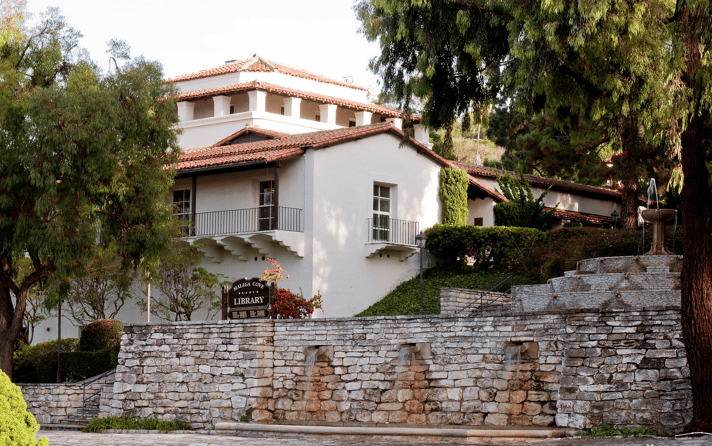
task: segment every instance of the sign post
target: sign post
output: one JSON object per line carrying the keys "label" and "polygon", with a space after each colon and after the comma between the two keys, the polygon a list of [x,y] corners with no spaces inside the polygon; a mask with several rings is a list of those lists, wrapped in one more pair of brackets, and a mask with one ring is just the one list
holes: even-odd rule
{"label": "sign post", "polygon": [[268,283],[258,278],[246,278],[235,281],[231,286],[224,286],[222,294],[222,320],[233,319],[268,318],[270,315],[270,308],[272,297],[271,288]]}

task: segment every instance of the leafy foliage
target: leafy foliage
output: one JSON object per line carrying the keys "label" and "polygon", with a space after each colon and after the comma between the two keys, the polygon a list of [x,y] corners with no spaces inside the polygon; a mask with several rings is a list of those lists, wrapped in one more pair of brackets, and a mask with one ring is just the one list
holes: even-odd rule
{"label": "leafy foliage", "polygon": [[312,315],[315,309],[321,309],[322,305],[322,297],[319,291],[310,299],[306,301],[301,292],[298,294],[291,293],[290,289],[280,288],[276,288],[275,296],[271,311],[275,317],[285,319],[299,319],[308,317]]}
{"label": "leafy foliage", "polygon": [[[22,342],[18,344],[14,354],[14,363],[13,378],[14,382],[33,383],[52,383],[56,382],[57,374],[57,341],[48,341],[37,344],[31,346]],[[63,338],[61,344],[61,353],[70,352],[78,350],[79,343],[77,338]]]}
{"label": "leafy foliage", "polygon": [[198,265],[200,258],[197,246],[189,245],[175,238],[170,248],[162,254],[158,269],[158,288],[162,293],[152,297],[151,313],[168,320],[191,320],[195,311],[202,309],[208,309],[208,319],[211,314],[220,308],[220,294],[221,276],[210,272]]}
{"label": "leafy foliage", "polygon": [[[497,182],[502,193],[510,201],[498,203],[494,206],[495,225],[500,226],[528,227],[546,231],[550,225],[553,211],[545,212],[544,200],[550,189],[545,190],[538,198],[534,198],[529,183],[520,171],[518,181],[506,172],[497,175]],[[554,208],[558,207],[558,203]]]}
{"label": "leafy foliage", "polygon": [[577,436],[588,437],[597,437],[604,436],[608,437],[613,436],[622,436],[626,437],[631,436],[648,436],[667,437],[668,435],[664,431],[657,429],[651,429],[643,425],[636,427],[628,427],[624,426],[620,427],[613,426],[606,424],[602,424],[586,431],[577,433]]}
{"label": "leafy foliage", "polygon": [[187,430],[192,430],[192,426],[188,422],[177,419],[169,421],[159,421],[156,417],[150,418],[134,418],[126,416],[121,417],[115,416],[110,416],[102,418],[94,418],[83,428],[83,432],[91,433],[96,432],[103,432],[109,429],[124,430],[155,430],[164,431]]}
{"label": "leafy foliage", "polygon": [[38,440],[35,439],[36,434],[40,427],[35,418],[27,409],[27,405],[23,397],[21,389],[16,385],[12,383],[9,377],[0,369],[0,444],[5,445],[16,445],[39,446],[49,445],[48,437],[43,437]]}
{"label": "leafy foliage", "polygon": [[431,254],[449,264],[460,264],[471,263],[479,269],[507,271],[516,260],[527,248],[545,236],[544,232],[530,228],[460,226],[437,224],[424,231],[427,236],[426,247]]}
{"label": "leafy foliage", "polygon": [[80,324],[85,324],[92,321],[114,318],[119,312],[130,295],[130,286],[134,276],[132,270],[122,267],[120,258],[116,255],[111,247],[107,248],[98,247],[93,258],[89,262],[84,272],[70,279],[68,286],[69,292],[65,301],[69,308],[70,313],[73,319]]}
{"label": "leafy foliage", "polygon": [[[430,253],[447,263],[458,263],[463,264],[468,261],[478,270],[510,271],[526,278],[527,283],[544,283],[550,278],[563,276],[565,271],[574,270],[579,261],[588,258],[637,255],[643,254],[650,248],[652,237],[650,231],[646,232],[644,241],[640,232],[594,228],[578,227],[564,228],[547,232],[526,228],[457,226],[435,225],[424,232],[429,236],[426,245]],[[670,250],[676,253],[681,253],[683,232],[668,228],[667,243]]]}
{"label": "leafy foliage", "polygon": [[96,351],[107,348],[111,349],[118,350],[120,346],[122,330],[123,325],[121,321],[109,319],[101,319],[93,322],[83,327],[79,343],[82,351]]}
{"label": "leafy foliage", "polygon": [[[504,273],[485,271],[481,271],[475,268],[458,265],[439,265],[424,271],[423,286],[424,314],[440,314],[440,288],[458,288],[484,290],[490,289],[506,277]],[[419,294],[420,280],[417,276],[409,280],[402,282],[391,292],[362,312],[355,315],[356,317],[377,316],[419,315]],[[523,283],[521,278],[516,278],[515,283]]]}
{"label": "leafy foliage", "polygon": [[292,293],[289,289],[277,287],[277,283],[289,278],[275,259],[268,258],[274,269],[266,268],[262,275],[261,279],[265,281],[272,281],[275,294],[271,309],[272,316],[276,318],[289,319],[298,319],[305,318],[313,314],[316,309],[322,309],[322,297],[319,291],[312,298],[308,300],[304,298],[302,293],[296,294]]}
{"label": "leafy foliage", "polygon": [[118,350],[106,348],[95,351],[87,351],[61,352],[61,379],[69,381],[78,381],[86,379],[116,368],[118,364]]}
{"label": "leafy foliage", "polygon": [[[174,125],[177,121],[173,85],[164,82],[160,64],[141,59],[129,60],[115,52],[111,71],[104,72],[76,50],[80,34],[67,26],[56,10],[51,9],[31,31],[25,23],[24,4],[20,2],[15,10],[3,8],[1,21],[11,23],[13,28],[0,36],[0,129],[0,331],[0,369],[12,373],[12,349],[19,336],[30,287],[41,281],[55,279],[60,283],[83,273],[96,248],[113,246],[123,268],[151,267],[170,239],[171,206],[164,201],[174,175],[173,167],[180,152]],[[31,268],[19,275],[14,261],[25,254],[30,260]]]}
{"label": "leafy foliage", "polygon": [[469,183],[467,174],[464,170],[445,167],[440,169],[439,178],[439,195],[442,202],[442,217],[441,219],[444,224],[451,224],[462,225],[467,224],[468,209],[467,202],[467,190]]}

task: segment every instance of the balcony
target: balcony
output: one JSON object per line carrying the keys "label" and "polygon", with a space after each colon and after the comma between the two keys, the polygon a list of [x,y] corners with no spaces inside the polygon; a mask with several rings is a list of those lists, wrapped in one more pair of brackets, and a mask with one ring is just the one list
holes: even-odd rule
{"label": "balcony", "polygon": [[389,258],[393,255],[403,261],[415,254],[418,250],[415,240],[415,236],[419,233],[419,223],[414,221],[399,220],[381,216],[377,218],[366,218],[368,238],[366,258],[372,258],[377,256]]}
{"label": "balcony", "polygon": [[194,225],[187,221],[183,229],[187,242],[199,245],[199,250],[214,262],[219,263],[228,255],[236,256],[240,260],[247,261],[253,258],[274,257],[286,251],[301,257],[304,255],[303,210],[298,208],[263,206],[263,207],[196,213]]}

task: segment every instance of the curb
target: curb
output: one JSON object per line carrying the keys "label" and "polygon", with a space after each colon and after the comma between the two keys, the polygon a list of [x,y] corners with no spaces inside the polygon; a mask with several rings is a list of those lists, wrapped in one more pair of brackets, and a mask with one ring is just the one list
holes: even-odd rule
{"label": "curb", "polygon": [[567,429],[493,429],[479,428],[469,429],[447,428],[420,428],[398,427],[320,426],[255,424],[230,422],[224,422],[215,424],[216,435],[232,435],[236,433],[248,431],[259,432],[341,435],[394,436],[433,436],[467,438],[471,437],[488,438],[527,438],[534,439],[561,438],[567,436]]}

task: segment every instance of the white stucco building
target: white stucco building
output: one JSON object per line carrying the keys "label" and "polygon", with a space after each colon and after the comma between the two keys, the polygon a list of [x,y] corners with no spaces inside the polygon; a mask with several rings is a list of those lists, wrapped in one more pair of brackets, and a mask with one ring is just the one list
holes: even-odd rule
{"label": "white stucco building", "polygon": [[[466,168],[470,177],[468,224],[493,226],[493,205],[506,199],[496,190],[495,170],[453,163],[430,151],[428,131],[421,126],[417,115],[410,119],[414,137],[405,141],[402,112],[368,102],[368,90],[256,57],[246,60],[229,62],[220,67],[170,79],[177,87],[181,156],[172,195],[178,216],[191,224],[184,239],[201,247],[203,266],[230,279],[259,276],[270,265],[267,258],[275,258],[291,277],[281,285],[310,297],[319,290],[323,296],[323,311],[315,315],[332,317],[351,316],[377,301],[402,281],[418,273],[419,261],[414,236],[441,220],[441,202],[438,196],[438,174],[443,166]],[[528,176],[535,192],[553,186],[547,198],[547,205],[559,204],[559,218],[595,224],[610,223],[610,213],[619,206],[620,194],[610,190]],[[135,305],[118,315],[125,322],[140,322],[146,319]],[[39,327],[35,340],[54,337]]]}

